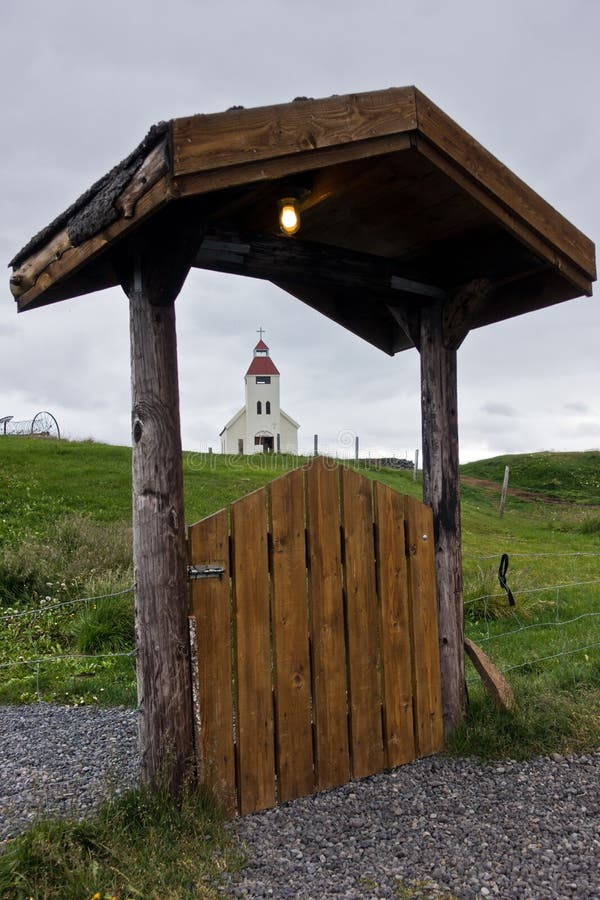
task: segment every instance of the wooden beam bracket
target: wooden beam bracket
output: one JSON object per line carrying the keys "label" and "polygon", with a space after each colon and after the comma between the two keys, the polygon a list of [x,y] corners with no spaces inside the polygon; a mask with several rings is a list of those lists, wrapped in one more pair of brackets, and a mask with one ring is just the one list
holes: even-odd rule
{"label": "wooden beam bracket", "polygon": [[412,343],[419,351],[421,344],[420,321],[420,311],[419,307],[410,307],[405,304],[403,305],[388,305],[387,308],[392,317],[401,328]]}
{"label": "wooden beam bracket", "polygon": [[477,314],[489,299],[492,289],[491,282],[485,278],[480,278],[467,283],[454,292],[444,304],[442,316],[443,343],[446,348],[454,350],[458,349],[466,337]]}

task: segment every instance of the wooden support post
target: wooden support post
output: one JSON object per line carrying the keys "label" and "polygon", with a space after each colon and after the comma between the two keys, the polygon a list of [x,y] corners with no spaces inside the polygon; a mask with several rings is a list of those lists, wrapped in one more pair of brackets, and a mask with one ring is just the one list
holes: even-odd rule
{"label": "wooden support post", "polygon": [[132,407],[132,460],[133,538],[139,726],[142,778],[152,784],[166,783],[174,793],[181,787],[194,761],[194,733],[190,671],[186,552],[177,357],[174,301],[185,279],[197,240],[193,228],[186,231],[179,220],[168,221],[141,234],[137,246],[127,248],[114,262],[130,300]]}
{"label": "wooden support post", "polygon": [[423,451],[423,499],[433,510],[435,537],[435,551],[444,730],[447,736],[464,718],[466,699],[464,665],[463,617],[461,549],[460,496],[458,453],[457,400],[457,352],[445,346],[443,324],[443,304],[438,303],[421,309],[419,346],[421,359],[422,425]]}

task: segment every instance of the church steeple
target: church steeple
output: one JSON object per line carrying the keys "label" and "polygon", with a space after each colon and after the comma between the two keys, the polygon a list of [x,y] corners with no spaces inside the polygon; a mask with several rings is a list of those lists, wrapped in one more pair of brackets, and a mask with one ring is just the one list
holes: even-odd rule
{"label": "church steeple", "polygon": [[270,356],[269,348],[261,338],[254,348],[253,355],[253,359],[246,373],[246,377],[260,375],[280,375],[279,371],[274,364]]}
{"label": "church steeple", "polygon": [[253,356],[245,376],[245,407],[225,427],[221,433],[223,452],[238,452],[248,454],[259,452],[297,452],[297,432],[299,425],[280,408],[280,373],[271,358],[269,348],[262,338],[265,329],[258,328],[259,340],[253,350]]}

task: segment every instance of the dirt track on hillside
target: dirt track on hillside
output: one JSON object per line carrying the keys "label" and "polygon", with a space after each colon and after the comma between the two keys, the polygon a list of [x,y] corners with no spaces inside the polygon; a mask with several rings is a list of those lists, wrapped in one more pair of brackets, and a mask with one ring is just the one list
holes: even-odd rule
{"label": "dirt track on hillside", "polygon": [[[570,506],[577,505],[577,501],[558,498],[545,495],[541,493],[508,487],[507,496],[530,501],[538,501],[551,504],[566,505]],[[485,490],[491,491],[500,495],[502,485],[490,480],[461,475],[461,483]]]}

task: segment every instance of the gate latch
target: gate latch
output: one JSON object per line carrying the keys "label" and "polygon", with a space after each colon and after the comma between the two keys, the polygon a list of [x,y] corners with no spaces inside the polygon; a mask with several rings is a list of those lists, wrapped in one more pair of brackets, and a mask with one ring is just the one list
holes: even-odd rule
{"label": "gate latch", "polygon": [[212,565],[188,565],[187,570],[187,576],[189,580],[195,580],[209,578],[217,578],[222,579],[225,569],[224,567]]}

